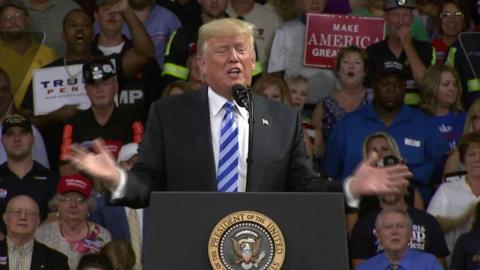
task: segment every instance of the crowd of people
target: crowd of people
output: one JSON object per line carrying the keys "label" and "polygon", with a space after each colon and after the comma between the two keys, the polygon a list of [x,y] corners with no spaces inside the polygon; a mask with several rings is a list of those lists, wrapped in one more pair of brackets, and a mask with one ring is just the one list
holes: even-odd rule
{"label": "crowd of people", "polygon": [[[347,200],[346,219],[352,269],[479,269],[480,187],[480,80],[479,36],[474,33],[480,30],[480,2],[475,0],[266,0],[89,0],[0,0],[0,215],[0,252],[11,269],[141,269],[144,232],[149,213],[148,204],[150,190],[215,191],[345,191]],[[385,18],[386,38],[363,49],[353,45],[339,49],[333,69],[314,68],[303,64],[307,17],[308,13],[331,13]],[[64,84],[72,84],[81,76],[89,106],[85,111],[76,104],[63,103],[47,112],[37,113],[38,97],[34,79],[37,69],[64,68]],[[249,123],[249,111],[232,101],[230,89],[234,82],[250,87],[258,123]],[[477,40],[476,47],[466,48],[459,37],[468,31]],[[255,125],[255,141],[249,142],[248,125]],[[386,178],[398,180],[395,185],[383,185],[380,175]],[[392,177],[389,173],[400,166],[408,168]],[[227,126],[235,136],[223,138]],[[256,164],[249,164],[249,154],[254,155]],[[191,177],[201,178],[196,184]]]}

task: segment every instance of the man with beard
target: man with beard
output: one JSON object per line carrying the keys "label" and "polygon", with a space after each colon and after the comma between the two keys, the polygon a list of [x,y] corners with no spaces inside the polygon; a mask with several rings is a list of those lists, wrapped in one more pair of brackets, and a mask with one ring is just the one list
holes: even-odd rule
{"label": "man with beard", "polygon": [[22,2],[15,0],[13,1],[9,0],[0,5],[0,30],[2,33],[0,39],[0,67],[6,71],[10,79],[12,92],[15,102],[18,107],[23,99],[29,83],[32,77],[32,70],[43,66],[50,63],[58,57],[56,53],[49,47],[42,45],[43,33],[37,33],[23,32],[30,30],[30,21],[31,19],[25,6]]}
{"label": "man with beard", "polygon": [[351,252],[352,262],[354,267],[384,250],[384,248],[375,237],[374,228],[375,230],[375,221],[378,215],[383,209],[390,208],[396,208],[407,212],[412,222],[412,235],[409,244],[410,248],[427,252],[432,254],[437,257],[445,267],[445,257],[449,255],[449,251],[447,246],[440,226],[434,217],[427,213],[412,206],[407,205],[405,199],[406,191],[395,194],[378,196],[379,204],[379,208],[367,214],[356,223],[353,229],[351,239]]}
{"label": "man with beard", "polygon": [[[405,76],[402,70],[392,69],[384,69],[378,73],[373,85],[374,99],[371,104],[348,114],[338,122],[327,141],[325,157],[323,163],[325,173],[330,177],[337,180],[343,180],[352,173],[362,159],[362,146],[366,137],[373,133],[382,131],[394,138],[398,145],[402,157],[406,160],[406,164],[413,173],[412,186],[419,190],[425,203],[428,204],[433,192],[432,181],[440,179],[445,157],[448,151],[448,144],[436,127],[429,116],[418,110],[405,105],[403,101],[406,89]],[[356,136],[351,136],[354,131]]]}

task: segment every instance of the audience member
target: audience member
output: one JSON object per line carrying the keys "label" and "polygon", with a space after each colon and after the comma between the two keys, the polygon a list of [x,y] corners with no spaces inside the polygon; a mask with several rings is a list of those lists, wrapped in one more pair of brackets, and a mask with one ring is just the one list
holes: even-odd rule
{"label": "audience member", "polygon": [[427,29],[427,33],[431,40],[438,38],[440,34],[438,28],[438,22],[440,10],[440,5],[441,1],[435,0],[416,0],[416,5],[420,15],[427,16],[424,23]]}
{"label": "audience member", "polygon": [[314,153],[319,167],[324,153],[326,140],[327,141],[331,131],[335,126],[337,121],[349,112],[353,111],[370,103],[373,99],[373,95],[372,91],[365,88],[363,82],[366,75],[368,63],[368,57],[363,49],[353,46],[342,48],[337,55],[334,71],[339,81],[338,89],[326,97],[322,98],[316,106],[312,116],[312,124],[315,128],[315,144]]}
{"label": "audience member", "polygon": [[174,13],[180,20],[182,25],[186,25],[191,23],[192,19],[200,14],[200,6],[199,1],[193,0],[173,0],[175,1],[167,0],[156,0],[155,2],[159,5],[168,9]]}
{"label": "audience member", "polygon": [[[18,112],[16,108],[11,90],[10,84],[8,76],[5,71],[0,68],[0,122],[9,116]],[[38,162],[46,168],[50,168],[50,164],[48,158],[44,141],[38,129],[32,124],[32,131],[34,138],[32,149],[32,159]],[[5,149],[1,143],[0,146],[0,164],[4,163],[7,159],[7,155]],[[2,125],[0,123],[0,134],[2,129]]]}
{"label": "audience member", "polygon": [[[154,45],[155,49],[155,58],[158,64],[162,67],[164,62],[164,53],[166,49],[166,45],[169,38],[181,25],[180,21],[174,13],[167,9],[155,4],[154,0],[128,0],[136,16],[142,23]],[[135,40],[135,32],[136,30],[126,26],[123,26],[123,32],[129,39]]]}
{"label": "audience member", "polygon": [[438,20],[439,37],[433,40],[432,43],[436,52],[436,59],[437,63],[444,63],[447,52],[450,46],[457,40],[460,33],[466,31],[469,27],[471,21],[468,9],[465,5],[463,0],[445,0],[441,2],[439,11]]}
{"label": "audience member", "polygon": [[322,69],[303,66],[306,25],[306,17],[307,13],[323,13],[324,8],[327,0],[303,0],[298,2],[302,7],[303,14],[298,18],[285,22],[276,33],[271,48],[268,66],[268,73],[273,73],[285,78],[293,75],[300,74],[308,78],[308,82],[310,91],[306,101],[307,104],[316,104],[321,98],[326,96],[332,92],[336,87],[337,81],[332,71],[328,69]]}
{"label": "audience member", "polygon": [[68,270],[67,256],[38,242],[34,238],[34,234],[37,227],[40,223],[39,209],[37,203],[30,197],[26,195],[19,195],[10,199],[7,205],[6,210],[3,214],[3,220],[6,225],[6,240],[0,241],[0,255],[2,259],[2,268],[15,270],[28,269],[63,270]]}
{"label": "audience member", "polygon": [[188,82],[181,80],[176,80],[178,81],[174,81],[167,85],[165,89],[162,92],[162,97],[165,97],[175,95],[183,94],[187,92],[194,91],[194,89],[190,88],[190,84]]}
{"label": "audience member", "polygon": [[83,256],[80,260],[78,264],[77,270],[113,270],[116,268],[113,268],[112,263],[107,255],[100,253],[96,253],[98,254],[87,254]]}
{"label": "audience member", "polygon": [[469,133],[463,136],[458,147],[461,162],[463,163],[467,172],[467,178],[441,184],[435,193],[427,209],[428,213],[432,214],[437,220],[441,226],[445,236],[449,249],[453,250],[456,241],[461,234],[469,231],[470,227],[472,223],[475,206],[480,200],[480,167],[478,166],[480,158],[480,134],[475,132]]}
{"label": "audience member", "polygon": [[71,175],[62,177],[57,187],[57,192],[54,198],[50,202],[51,209],[57,212],[57,219],[49,222],[45,222],[38,227],[35,233],[35,238],[40,242],[50,247],[67,255],[70,269],[76,269],[79,261],[83,255],[91,253],[98,253],[102,247],[111,240],[110,232],[99,225],[87,220],[89,213],[93,208],[94,201],[91,197],[91,190],[92,184],[90,180],[78,175]]}
{"label": "audience member", "polygon": [[64,55],[66,51],[65,43],[63,39],[62,28],[59,27],[62,23],[67,13],[75,9],[80,9],[80,6],[72,0],[21,0],[27,8],[31,19],[31,30],[45,33],[45,44],[52,48],[60,55]]}
{"label": "audience member", "polygon": [[[376,132],[369,135],[365,140],[362,147],[363,151],[363,159],[367,159],[372,152],[376,152],[381,160],[375,165],[378,167],[384,167],[393,165],[404,161],[402,157],[397,143],[391,136],[384,132]],[[406,204],[419,210],[425,210],[425,205],[419,191],[410,185],[407,189],[404,195],[404,200]],[[378,196],[362,196],[358,212],[358,217],[361,218],[370,212],[380,207],[380,201],[378,200]]]}
{"label": "audience member", "polygon": [[[430,253],[438,258],[442,264],[446,266],[445,257],[449,255],[449,251],[440,226],[433,216],[413,206],[414,201],[413,196],[417,201],[417,191],[412,188],[408,188],[396,194],[384,195],[379,196],[374,199],[370,197],[362,197],[359,210],[365,212],[354,226],[351,237],[351,256],[354,267],[380,252],[385,248],[376,240],[374,233],[375,226],[374,225],[376,217],[382,209],[391,208],[396,208],[401,209],[407,212],[412,221],[412,235],[409,244],[410,248],[423,251]],[[373,145],[375,140],[380,140],[384,138],[393,139],[390,137],[371,137]],[[386,163],[396,156],[387,156],[382,161]],[[378,144],[378,147],[387,153],[387,146]],[[388,136],[384,132],[373,136]],[[380,166],[392,166],[389,164],[383,164]]]}
{"label": "audience member", "polygon": [[16,105],[19,106],[24,98],[28,85],[32,78],[32,71],[45,65],[48,64],[58,58],[57,54],[49,47],[42,45],[43,37],[36,33],[24,32],[32,29],[31,18],[24,4],[18,0],[7,0],[0,4],[0,31],[3,32],[0,37],[0,68],[4,69],[10,78],[12,92]]}
{"label": "audience member", "polygon": [[[368,3],[366,7],[360,7],[351,11],[350,15],[356,16],[373,17],[384,18],[385,14],[384,7],[384,0],[368,0]],[[414,15],[412,24],[411,35],[414,39],[425,41],[429,41],[430,39],[427,32],[425,27],[422,21],[419,17]]]}
{"label": "audience member", "polygon": [[438,64],[432,66],[428,69],[420,86],[421,94],[422,99],[419,106],[426,114],[431,115],[434,122],[437,128],[448,142],[451,150],[455,149],[462,134],[464,126],[466,115],[461,106],[461,96],[462,90],[458,73],[452,68],[445,65]]}
{"label": "audience member", "polygon": [[48,212],[48,202],[54,196],[56,186],[58,182],[58,175],[43,166],[32,158],[32,146],[34,142],[34,137],[32,133],[32,125],[29,120],[19,115],[14,114],[9,116],[2,121],[2,143],[7,156],[7,161],[0,165],[0,188],[2,191],[0,198],[0,213],[4,213],[6,204],[11,198],[21,194],[26,194],[33,198],[39,206],[40,214],[41,219],[45,219]]}
{"label": "audience member", "polygon": [[[64,67],[70,76],[76,77],[79,73],[73,74],[69,65],[76,65],[91,61],[93,57],[93,37],[92,24],[87,14],[82,10],[77,9],[69,12],[65,17],[63,27],[63,34],[67,47],[67,52],[65,56],[44,67]],[[121,59],[114,58],[115,65],[117,73],[117,79],[122,82],[124,78],[131,78],[136,75],[141,68],[153,55],[153,47],[146,32],[141,24],[126,3],[127,0],[121,0],[114,5],[114,10],[123,10],[122,15],[127,23],[134,31],[135,35],[133,39],[134,46],[132,49],[134,53],[127,53]],[[62,129],[65,122],[79,112],[78,105],[64,105],[64,106],[46,115],[34,117],[33,121],[38,128],[42,130],[42,134],[45,141],[52,169],[58,170],[58,162],[60,154],[60,147],[62,139]],[[33,90],[30,88],[21,107],[33,112]]]}
{"label": "audience member", "polygon": [[[130,248],[134,254],[133,264],[139,267],[142,261],[142,255],[144,230],[143,230],[146,218],[146,209],[141,208],[137,209],[115,205],[109,201],[109,196],[103,193],[95,196],[96,206],[90,217],[90,220],[106,228],[111,234],[113,240],[126,240],[131,246]],[[129,172],[138,159],[138,144],[131,143],[123,146],[118,157],[117,162],[120,167]],[[118,263],[119,259],[113,259],[111,255],[115,254],[114,250],[118,249],[123,253],[128,253],[123,244],[118,243],[108,248],[115,270]],[[127,260],[129,258],[121,258]]]}
{"label": "audience member", "polygon": [[379,244],[383,246],[384,251],[361,264],[355,269],[359,270],[386,269],[430,270],[443,270],[442,266],[432,254],[412,249],[408,245],[411,239],[413,230],[413,225],[408,213],[405,210],[393,208],[386,208],[379,213],[375,221],[375,234],[378,240]]}
{"label": "audience member", "polygon": [[[157,85],[160,83],[160,76],[161,70],[155,59],[151,58],[137,71],[136,75],[125,79],[123,76],[118,77],[120,87],[117,96],[117,102],[118,106],[128,111],[130,115],[133,115],[133,119],[144,122],[146,119],[150,105],[153,101],[159,98],[161,92]],[[122,59],[126,53],[135,55],[134,45],[132,41],[121,33],[125,21],[122,16],[121,12],[118,12],[110,1],[99,1],[96,6],[94,14],[99,31],[95,38],[93,55],[104,55],[110,58],[115,58]],[[143,34],[145,42],[147,34]],[[125,0],[125,4],[129,3]]]}
{"label": "audience member", "polygon": [[415,9],[415,2],[412,0],[401,1],[391,0],[384,0],[385,19],[390,31],[386,39],[377,43],[370,45],[367,49],[367,53],[369,57],[369,66],[366,80],[367,86],[371,85],[375,75],[380,70],[387,68],[394,68],[404,70],[406,77],[407,94],[405,96],[405,102],[410,105],[416,105],[419,101],[418,86],[423,78],[426,68],[435,63],[434,50],[430,43],[417,40],[411,37],[411,31],[413,19],[413,9]]}
{"label": "audience member", "polygon": [[462,104],[465,110],[468,110],[474,101],[475,102],[480,96],[480,79],[478,76],[478,70],[480,70],[480,55],[479,48],[477,44],[478,34],[475,33],[471,34],[465,33],[460,36],[450,47],[446,57],[445,64],[446,64],[454,68],[458,73],[460,77],[463,91],[462,96]]}
{"label": "audience member", "polygon": [[[118,84],[114,67],[109,59],[103,58],[98,58],[84,64],[82,70],[86,92],[91,104],[90,108],[77,114],[68,120],[63,130],[60,161],[64,162],[68,160],[70,152],[70,147],[72,143],[78,143],[88,147],[92,140],[98,138],[102,138],[108,146],[111,153],[116,158],[120,150],[123,145],[132,142],[138,143],[143,138],[143,126],[140,122],[132,120],[130,116],[124,111],[117,108],[114,101],[115,95],[118,91]],[[60,167],[60,173],[63,175],[73,174],[77,172],[66,163],[63,163]]]}
{"label": "audience member", "polygon": [[275,33],[283,23],[280,17],[271,9],[263,5],[257,3],[253,0],[231,0],[228,5],[226,11],[231,17],[243,20],[251,23],[256,26],[255,41],[259,62],[261,64],[263,71],[267,69],[269,55]]}
{"label": "audience member", "polygon": [[135,264],[135,254],[129,241],[123,240],[113,240],[104,246],[103,246],[99,254],[103,254],[110,258],[113,267],[112,270],[125,270],[142,269],[140,268],[134,268]]}
{"label": "audience member", "polygon": [[291,107],[291,100],[288,86],[284,80],[278,76],[266,74],[256,80],[252,88],[252,91],[258,94],[268,98],[285,104]]}
{"label": "audience member", "polygon": [[[348,114],[338,121],[328,140],[323,165],[326,174],[336,180],[343,180],[353,171],[362,159],[361,146],[367,136],[375,132],[384,131],[394,138],[399,145],[400,152],[405,160],[406,164],[413,173],[412,185],[419,190],[425,203],[428,203],[433,191],[432,181],[440,178],[448,148],[448,143],[436,128],[431,118],[420,111],[403,103],[406,87],[404,73],[394,69],[387,69],[377,74],[373,85],[374,97],[373,103]],[[356,136],[351,136],[353,131]]]}
{"label": "audience member", "polygon": [[311,124],[311,119],[307,116],[303,115],[302,114],[308,94],[310,90],[309,88],[308,79],[304,76],[300,74],[288,76],[285,81],[288,87],[291,103],[291,107],[297,111],[302,115],[302,123],[303,128],[305,149],[308,157],[310,160],[313,156],[313,151],[314,139],[315,133],[314,128]]}
{"label": "audience member", "polygon": [[[472,105],[468,111],[466,118],[462,136],[463,135],[472,132],[480,130],[480,99],[477,99]],[[464,175],[465,169],[463,165],[460,160],[460,156],[457,148],[450,152],[445,165],[444,174],[446,176],[453,173],[453,176],[459,176]],[[456,180],[459,177],[455,177]],[[445,180],[449,180],[447,177]]]}
{"label": "audience member", "polygon": [[452,254],[451,259],[450,270],[476,270],[480,268],[480,263],[478,259],[480,247],[480,203],[477,203],[475,210],[475,216],[473,224],[470,231],[463,234],[458,238],[455,244]]}

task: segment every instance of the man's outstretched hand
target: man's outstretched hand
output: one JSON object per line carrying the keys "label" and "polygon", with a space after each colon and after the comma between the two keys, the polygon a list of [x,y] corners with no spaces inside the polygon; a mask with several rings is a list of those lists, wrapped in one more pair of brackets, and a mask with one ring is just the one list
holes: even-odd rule
{"label": "man's outstretched hand", "polygon": [[375,165],[379,159],[378,154],[374,152],[367,159],[362,161],[352,176],[350,184],[350,190],[353,196],[357,198],[363,195],[388,194],[396,194],[403,190],[405,190],[409,183],[408,178],[412,177],[412,174],[406,165],[402,164],[380,168],[375,167]]}
{"label": "man's outstretched hand", "polygon": [[71,148],[70,162],[80,171],[86,174],[96,180],[99,180],[104,186],[116,187],[120,178],[117,165],[113,157],[103,141],[100,139],[96,139],[93,143],[90,150],[84,148],[74,143]]}

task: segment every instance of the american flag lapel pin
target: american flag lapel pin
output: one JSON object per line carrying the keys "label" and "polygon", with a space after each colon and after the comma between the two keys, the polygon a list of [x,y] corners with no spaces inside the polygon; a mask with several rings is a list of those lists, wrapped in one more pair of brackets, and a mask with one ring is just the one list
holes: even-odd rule
{"label": "american flag lapel pin", "polygon": [[269,121],[263,118],[262,119],[262,124],[268,126],[269,125]]}

